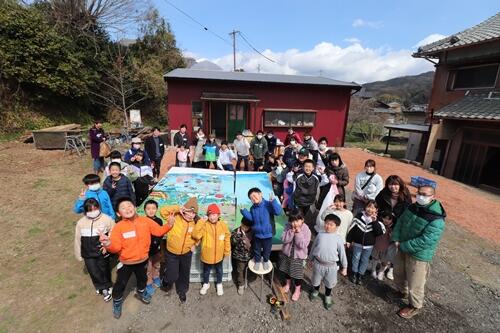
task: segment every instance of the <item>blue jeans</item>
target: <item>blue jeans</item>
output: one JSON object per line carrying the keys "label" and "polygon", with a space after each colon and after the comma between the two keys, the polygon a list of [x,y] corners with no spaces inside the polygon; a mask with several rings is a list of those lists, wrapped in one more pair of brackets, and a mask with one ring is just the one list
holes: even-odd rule
{"label": "blue jeans", "polygon": [[229,171],[234,171],[234,168],[232,164],[224,164],[226,165],[222,165],[224,170]]}
{"label": "blue jeans", "polygon": [[256,262],[260,262],[262,257],[264,262],[270,261],[269,260],[270,256],[272,247],[272,237],[263,239],[261,239],[254,237],[253,241],[254,261]]}
{"label": "blue jeans", "polygon": [[209,282],[210,273],[213,266],[215,268],[216,276],[216,283],[218,284],[222,283],[223,269],[223,261],[221,261],[215,264],[209,264],[203,263],[203,271],[202,275],[204,284],[208,284]]}
{"label": "blue jeans", "polygon": [[373,248],[373,247],[365,249],[361,247],[357,246],[353,246],[352,259],[352,267],[351,265],[352,272],[357,273],[364,275],[368,266],[370,256],[372,252]]}
{"label": "blue jeans", "polygon": [[241,170],[240,164],[241,166],[241,161],[245,162],[244,163],[244,171],[248,171],[248,166],[249,156],[244,156],[238,155],[236,167],[236,170]]}

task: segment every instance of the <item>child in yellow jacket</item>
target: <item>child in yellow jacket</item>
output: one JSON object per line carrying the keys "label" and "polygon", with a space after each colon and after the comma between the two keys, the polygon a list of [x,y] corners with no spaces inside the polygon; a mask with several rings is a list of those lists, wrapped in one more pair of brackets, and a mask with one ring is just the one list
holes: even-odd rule
{"label": "child in yellow jacket", "polygon": [[167,249],[165,255],[165,261],[166,273],[162,280],[162,285],[161,289],[166,292],[170,291],[175,282],[176,291],[181,302],[186,302],[186,294],[189,288],[189,283],[192,254],[195,248],[197,242],[191,236],[195,226],[195,220],[198,210],[198,205],[196,197],[192,197],[182,206],[177,205],[164,207],[160,209],[160,214],[163,219],[168,221],[174,225],[167,235]]}
{"label": "child in yellow jacket", "polygon": [[211,269],[215,267],[216,275],[216,287],[218,297],[223,295],[222,277],[223,271],[223,259],[230,254],[231,250],[230,239],[230,233],[226,223],[220,219],[221,212],[219,207],[215,204],[210,204],[207,210],[207,220],[202,220],[197,223],[192,235],[194,239],[201,242],[201,260],[203,264],[203,284],[200,290],[200,295],[205,295],[209,287],[209,277]]}

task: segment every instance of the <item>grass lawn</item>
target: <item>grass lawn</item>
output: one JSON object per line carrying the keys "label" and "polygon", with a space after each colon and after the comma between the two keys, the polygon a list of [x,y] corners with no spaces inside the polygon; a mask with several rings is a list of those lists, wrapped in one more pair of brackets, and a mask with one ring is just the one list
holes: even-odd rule
{"label": "grass lawn", "polygon": [[[386,144],[385,142],[377,141],[369,141],[365,142],[345,142],[346,147],[355,147],[369,150],[375,153],[385,153]],[[406,149],[406,144],[402,145],[398,143],[390,143],[389,145],[388,154],[390,154],[392,158],[401,159],[405,157]]]}

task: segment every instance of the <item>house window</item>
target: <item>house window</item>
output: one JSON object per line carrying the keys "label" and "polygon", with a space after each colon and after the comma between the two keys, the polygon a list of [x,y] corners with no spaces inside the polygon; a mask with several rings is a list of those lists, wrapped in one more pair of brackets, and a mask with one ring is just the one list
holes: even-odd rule
{"label": "house window", "polygon": [[499,68],[499,64],[490,65],[471,67],[461,68],[451,71],[450,72],[450,76],[449,87],[451,90],[458,89],[491,88],[495,87],[497,77]]}
{"label": "house window", "polygon": [[316,111],[286,110],[274,110],[264,110],[264,125],[267,127],[315,127],[315,121]]}
{"label": "house window", "polygon": [[192,122],[193,130],[196,131],[199,127],[203,128],[203,111],[202,102],[198,101],[193,101],[192,104]]}

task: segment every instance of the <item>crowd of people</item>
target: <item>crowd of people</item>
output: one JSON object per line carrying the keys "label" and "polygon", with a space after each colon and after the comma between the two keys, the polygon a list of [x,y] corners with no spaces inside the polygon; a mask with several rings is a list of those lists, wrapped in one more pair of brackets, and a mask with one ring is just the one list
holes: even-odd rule
{"label": "crowd of people", "polygon": [[[415,203],[404,181],[397,175],[389,175],[385,181],[376,171],[376,161],[368,159],[363,170],[356,175],[351,210],[347,208],[346,190],[349,180],[349,170],[338,152],[328,148],[328,140],[324,136],[317,141],[307,131],[302,138],[290,128],[284,141],[284,154],[276,153],[277,141],[272,132],[265,134],[260,130],[250,142],[238,132],[231,147],[225,140],[218,145],[213,134],[206,139],[202,129],[197,130],[195,139],[191,143],[184,124],[173,138],[176,149],[175,166],[227,170],[253,170],[269,173],[274,192],[268,200],[263,198],[261,189],[256,187],[247,190],[252,206],[241,210],[243,218],[239,227],[231,231],[221,217],[221,208],[215,204],[209,205],[206,212],[200,212],[195,197],[177,205],[158,208],[158,203],[153,200],[145,201],[158,178],[165,147],[158,128],[146,139],[143,150],[141,138],[133,138],[129,149],[123,155],[118,151],[112,151],[107,166],[97,147],[107,139],[100,122],[96,122],[89,132],[95,171],[83,178],[84,187],[74,205],[74,212],[84,215],[76,224],[75,241],[75,254],[78,260],[83,261],[97,293],[107,301],[113,300],[113,315],[120,319],[124,290],[133,272],[137,282],[135,297],[148,305],[157,287],[170,294],[174,286],[181,303],[186,301],[193,252],[199,247],[203,270],[200,294],[205,296],[210,288],[209,279],[211,269],[215,270],[217,295],[223,296],[223,259],[231,256],[236,277],[237,293],[242,296],[245,292],[244,273],[251,259],[254,271],[268,271],[273,264],[270,260],[274,229],[272,217],[287,213],[288,221],[281,236],[283,246],[276,266],[282,274],[283,290],[291,293],[292,302],[300,300],[305,267],[312,269],[310,301],[319,299],[320,284],[324,284],[324,308],[332,308],[332,290],[336,285],[338,271],[355,285],[363,284],[367,279],[367,270],[376,280],[393,279],[398,290],[391,296],[408,300],[408,305],[397,312],[402,318],[412,318],[423,306],[425,284],[429,274],[429,267],[444,229],[445,210],[435,196],[435,188],[427,185],[419,187]],[[118,259],[116,282],[112,283],[110,257],[116,254]],[[136,208],[144,202],[144,216],[138,216]],[[195,149],[191,160],[190,142]],[[101,185],[101,171],[105,178]]]}

